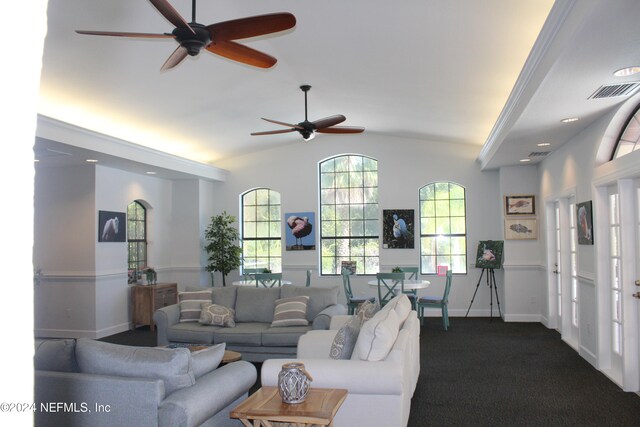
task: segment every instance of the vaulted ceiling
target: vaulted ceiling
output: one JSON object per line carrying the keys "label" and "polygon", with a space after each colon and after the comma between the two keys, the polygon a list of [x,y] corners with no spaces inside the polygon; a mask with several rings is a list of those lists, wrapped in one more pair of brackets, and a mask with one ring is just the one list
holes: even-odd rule
{"label": "vaulted ceiling", "polygon": [[[209,164],[241,154],[303,141],[298,133],[251,137],[249,133],[282,128],[259,118],[264,117],[294,124],[304,120],[304,97],[298,86],[311,84],[308,101],[310,121],[339,113],[348,117],[343,125],[365,126],[366,132],[356,135],[321,135],[311,143],[322,143],[322,138],[365,138],[370,133],[466,145],[480,153],[478,160],[486,170],[516,164],[532,152],[555,150],[598,117],[626,100],[629,95],[588,99],[602,85],[638,81],[640,76],[613,77],[614,70],[640,63],[640,2],[635,0],[597,1],[557,0],[409,0],[398,2],[375,0],[281,0],[199,0],[195,20],[206,25],[227,20],[275,12],[291,12],[296,18],[296,25],[288,31],[241,41],[246,45],[276,57],[278,61],[273,68],[261,69],[228,60],[205,51],[164,72],[159,69],[177,45],[172,39],[138,39],[81,35],[74,30],[88,30],[169,33],[174,27],[147,0],[49,0],[48,29],[44,52],[39,111],[40,115],[188,159]],[[169,0],[188,22],[192,17],[192,0]],[[559,121],[570,116],[581,118],[567,125]],[[537,148],[539,141],[552,143],[549,147]]]}

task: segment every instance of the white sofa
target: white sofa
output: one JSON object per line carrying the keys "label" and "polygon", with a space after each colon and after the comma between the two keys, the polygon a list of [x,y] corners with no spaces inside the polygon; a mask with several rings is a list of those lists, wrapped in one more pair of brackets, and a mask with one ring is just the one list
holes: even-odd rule
{"label": "white sofa", "polygon": [[[420,365],[419,344],[420,326],[416,311],[412,310],[407,295],[401,295],[392,300],[370,320],[363,324],[351,358],[347,360],[336,360],[329,357],[330,350],[338,329],[352,316],[337,316],[332,319],[330,330],[312,330],[299,338],[297,359],[269,359],[264,362],[261,372],[262,386],[277,386],[277,378],[283,364],[295,360],[304,363],[307,371],[313,376],[311,387],[324,388],[342,388],[348,390],[348,396],[334,418],[334,427],[372,426],[389,427],[400,427],[407,426],[412,398],[419,375]],[[374,340],[392,340],[390,351],[378,361],[362,360],[363,348],[380,348],[381,342],[371,342],[371,326],[365,334],[365,325],[369,322],[381,322],[377,318],[390,316],[384,312],[395,310],[397,333],[386,328],[375,327],[378,331],[383,330],[379,337],[374,336]],[[379,351],[375,359],[381,357]]]}

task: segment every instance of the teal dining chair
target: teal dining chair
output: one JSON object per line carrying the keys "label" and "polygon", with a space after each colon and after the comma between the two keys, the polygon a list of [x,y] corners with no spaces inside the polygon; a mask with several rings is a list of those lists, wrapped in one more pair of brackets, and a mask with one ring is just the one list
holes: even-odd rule
{"label": "teal dining chair", "polygon": [[411,266],[413,267],[400,267],[401,272],[405,273],[405,279],[408,280],[418,280],[419,278],[419,267],[415,267]]}
{"label": "teal dining chair", "polygon": [[306,273],[306,287],[310,287],[311,283],[311,270],[307,270]]}
{"label": "teal dining chair", "polygon": [[351,315],[355,313],[359,305],[372,298],[358,298],[354,297],[351,286],[350,279],[351,274],[347,270],[343,269],[342,274],[343,286],[347,302],[348,314]]}
{"label": "teal dining chair", "polygon": [[417,307],[415,306],[416,300],[416,290],[404,290],[405,273],[400,272],[398,273],[377,273],[376,276],[378,283],[378,296],[381,308],[392,299],[392,298],[401,293],[406,294],[409,298],[414,309]]}
{"label": "teal dining chair", "polygon": [[448,298],[452,282],[452,271],[448,269],[446,276],[445,288],[442,298],[423,296],[417,300],[418,314],[422,325],[424,321],[424,312],[425,308],[440,308],[442,311],[442,319],[445,332],[450,325],[448,315]]}
{"label": "teal dining chair", "polygon": [[242,272],[243,272],[243,280],[250,281],[255,280],[255,274],[263,272],[265,270],[262,268],[244,268]]}
{"label": "teal dining chair", "polygon": [[261,286],[267,288],[280,287],[282,283],[282,273],[256,273],[255,276],[256,284],[256,288]]}

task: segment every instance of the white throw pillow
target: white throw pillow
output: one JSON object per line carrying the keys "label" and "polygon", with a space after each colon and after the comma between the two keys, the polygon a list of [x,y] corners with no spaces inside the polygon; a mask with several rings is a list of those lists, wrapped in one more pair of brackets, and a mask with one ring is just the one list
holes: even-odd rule
{"label": "white throw pillow", "polygon": [[373,318],[365,322],[362,326],[356,343],[356,347],[354,353],[360,360],[373,361],[377,361],[384,360],[392,348],[398,335],[400,323],[395,310],[382,310],[375,314]]}
{"label": "white throw pillow", "polygon": [[407,295],[402,294],[395,297],[391,300],[384,306],[383,310],[393,310],[397,313],[399,323],[402,324],[412,309],[411,303]]}

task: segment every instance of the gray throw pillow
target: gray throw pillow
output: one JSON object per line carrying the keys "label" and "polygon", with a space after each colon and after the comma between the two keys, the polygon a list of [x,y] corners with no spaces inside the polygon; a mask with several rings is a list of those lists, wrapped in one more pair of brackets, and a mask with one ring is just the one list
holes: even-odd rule
{"label": "gray throw pillow", "polygon": [[362,322],[359,318],[354,316],[352,319],[341,327],[336,334],[330,350],[330,358],[338,360],[347,360],[351,358],[360,330]]}
{"label": "gray throw pillow", "polygon": [[200,315],[199,323],[209,325],[229,327],[235,327],[235,312],[233,309],[216,304],[203,303]]}
{"label": "gray throw pillow", "polygon": [[286,298],[276,300],[273,318],[271,325],[273,327],[304,326],[308,326],[308,321],[306,317],[309,298],[308,296],[300,296],[296,297]]}
{"label": "gray throw pillow", "polygon": [[189,292],[180,292],[178,296],[180,307],[180,322],[198,322],[200,315],[202,303],[211,303],[212,299],[212,290],[201,290],[203,291]]}
{"label": "gray throw pillow", "polygon": [[192,359],[192,365],[195,378],[197,379],[206,374],[216,369],[220,364],[223,358],[226,347],[226,343],[222,343],[200,350],[191,353]]}
{"label": "gray throw pillow", "polygon": [[380,310],[380,306],[377,300],[367,300],[359,305],[356,312],[356,316],[360,319],[362,323],[370,319]]}

